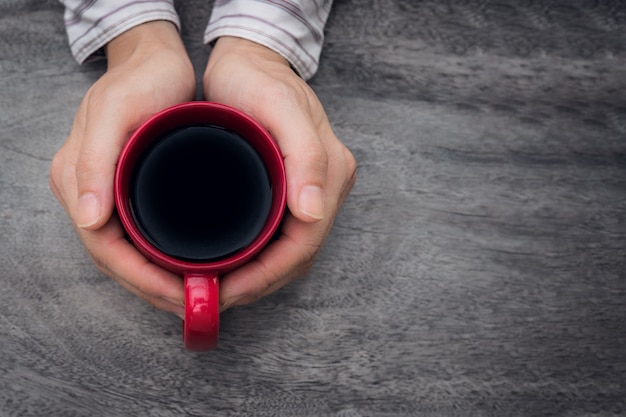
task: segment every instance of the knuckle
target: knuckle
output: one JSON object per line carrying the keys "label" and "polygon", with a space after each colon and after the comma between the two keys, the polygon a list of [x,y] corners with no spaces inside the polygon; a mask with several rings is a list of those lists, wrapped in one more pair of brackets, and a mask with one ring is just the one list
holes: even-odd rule
{"label": "knuckle", "polygon": [[314,264],[317,256],[321,248],[321,242],[318,243],[318,238],[316,241],[311,243],[305,247],[302,252],[300,260],[295,270],[297,276],[301,276],[306,274],[310,271]]}
{"label": "knuckle", "polygon": [[68,152],[66,146],[63,146],[54,156],[50,164],[49,170],[48,183],[51,190],[59,202],[65,205],[68,192],[71,192],[73,184],[75,180],[75,168],[71,160],[68,159]]}
{"label": "knuckle", "polygon": [[352,188],[356,181],[357,175],[357,162],[355,158],[348,148],[344,146],[344,155],[345,165],[347,172],[347,176],[348,180],[347,183],[349,188]]}
{"label": "knuckle", "polygon": [[96,255],[91,251],[89,253],[91,258],[94,263],[95,267],[101,272],[106,275],[110,275],[110,271],[109,264],[105,259],[101,257]]}
{"label": "knuckle", "polygon": [[316,254],[306,258],[299,266],[299,267],[297,271],[297,275],[300,276],[308,274],[312,268],[313,267]]}
{"label": "knuckle", "polygon": [[346,147],[344,145],[343,149],[344,165],[346,168],[349,177],[356,177],[357,169],[357,163],[355,158],[351,151]]}
{"label": "knuckle", "polygon": [[61,179],[62,173],[64,169],[64,158],[62,154],[62,151],[58,151],[53,158],[50,165],[49,172],[49,183],[50,187],[53,191],[60,188],[62,180]]}
{"label": "knuckle", "polygon": [[344,189],[351,189],[356,182],[357,172],[357,162],[351,151],[344,145],[340,142],[337,142],[339,147],[335,149],[334,153],[333,166],[337,173],[341,177]]}

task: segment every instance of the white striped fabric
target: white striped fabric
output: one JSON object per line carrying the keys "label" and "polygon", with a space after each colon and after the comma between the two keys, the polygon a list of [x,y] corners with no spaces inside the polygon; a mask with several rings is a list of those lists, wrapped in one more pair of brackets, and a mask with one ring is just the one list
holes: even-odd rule
{"label": "white striped fabric", "polygon": [[[323,29],[331,8],[332,0],[216,0],[210,20],[204,35],[204,43],[209,43],[221,36],[236,36],[254,41],[270,48],[285,57],[303,78],[308,79],[316,72],[323,42]],[[135,26],[149,21],[160,20],[172,21],[180,29],[180,22],[172,0],[60,0],[65,7],[65,23],[71,50],[78,63],[82,63],[94,56],[102,55],[102,47],[117,36]]]}
{"label": "white striped fabric", "polygon": [[286,58],[301,76],[305,79],[312,77],[317,69],[323,42],[323,30],[331,8],[332,0],[216,0],[208,27],[205,32],[204,42],[208,43],[222,36],[228,35],[241,37],[257,42],[274,50]]}
{"label": "white striped fabric", "polygon": [[146,22],[157,20],[168,20],[180,27],[179,18],[174,9],[173,0],[139,0],[131,1],[109,0],[60,0],[65,6],[65,24],[71,50],[77,61],[82,63],[95,54],[102,55],[102,47],[114,38],[133,27]]}

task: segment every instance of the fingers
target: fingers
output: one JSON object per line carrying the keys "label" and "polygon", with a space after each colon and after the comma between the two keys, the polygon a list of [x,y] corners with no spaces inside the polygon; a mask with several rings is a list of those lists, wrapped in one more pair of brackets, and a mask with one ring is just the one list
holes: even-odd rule
{"label": "fingers", "polygon": [[149,261],[144,257],[125,239],[122,227],[117,218],[111,218],[106,224],[97,231],[79,230],[79,235],[99,270],[111,277],[126,289],[158,308],[184,317],[184,292],[182,280],[177,276],[162,269]]}
{"label": "fingers", "polygon": [[329,160],[333,162],[329,168],[328,178],[333,178],[327,185],[327,191],[330,198],[326,207],[325,220],[313,223],[303,222],[288,213],[283,223],[281,237],[265,249],[256,259],[222,278],[220,293],[220,303],[222,311],[234,306],[248,304],[274,292],[295,279],[306,274],[329,233],[336,215],[354,185],[356,178],[356,162],[347,148],[339,144],[337,153]]}
{"label": "fingers", "polygon": [[220,303],[222,311],[231,307],[251,303],[275,291],[308,271],[321,245],[325,231],[325,226],[323,222],[315,223],[303,223],[288,215],[284,223],[283,233],[279,239],[271,244],[254,260],[222,278],[220,286]]}

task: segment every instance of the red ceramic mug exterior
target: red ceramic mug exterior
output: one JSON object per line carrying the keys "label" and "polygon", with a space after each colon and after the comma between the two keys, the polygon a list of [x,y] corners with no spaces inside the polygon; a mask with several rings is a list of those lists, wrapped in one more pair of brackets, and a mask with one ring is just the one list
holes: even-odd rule
{"label": "red ceramic mug exterior", "polygon": [[[115,200],[119,217],[130,239],[141,253],[154,263],[169,271],[184,276],[185,298],[185,318],[183,326],[183,340],[185,348],[195,351],[205,351],[213,349],[217,344],[219,328],[219,276],[244,264],[258,254],[269,241],[279,227],[286,206],[286,186],[285,171],[281,152],[273,138],[258,122],[239,110],[217,103],[198,101],[180,104],[166,109],[150,118],[134,132],[120,154],[116,171],[114,185]],[[135,165],[143,154],[160,138],[174,129],[196,125],[212,125],[221,127],[239,134],[257,151],[264,163],[269,176],[272,189],[272,200],[269,215],[261,231],[252,243],[227,258],[209,262],[192,262],[174,258],[160,251],[146,239],[135,222],[130,205],[130,187]]]}

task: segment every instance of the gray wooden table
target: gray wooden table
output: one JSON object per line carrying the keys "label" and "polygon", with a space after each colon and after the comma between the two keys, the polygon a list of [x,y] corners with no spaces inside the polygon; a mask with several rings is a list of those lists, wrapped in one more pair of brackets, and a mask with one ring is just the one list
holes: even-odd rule
{"label": "gray wooden table", "polygon": [[[96,270],[46,184],[50,160],[68,133],[81,96],[104,71],[103,63],[77,66],[67,48],[60,5],[54,1],[0,1],[0,416],[545,416],[626,416],[626,3],[618,1],[376,1],[336,0],[329,23],[320,71],[311,83],[326,107],[334,129],[359,160],[358,181],[311,273],[257,304],[223,313],[220,347],[210,354],[192,354],[182,350],[180,320],[140,301]],[[187,44],[199,73],[209,53],[200,40],[211,6],[200,1],[178,2]]]}

